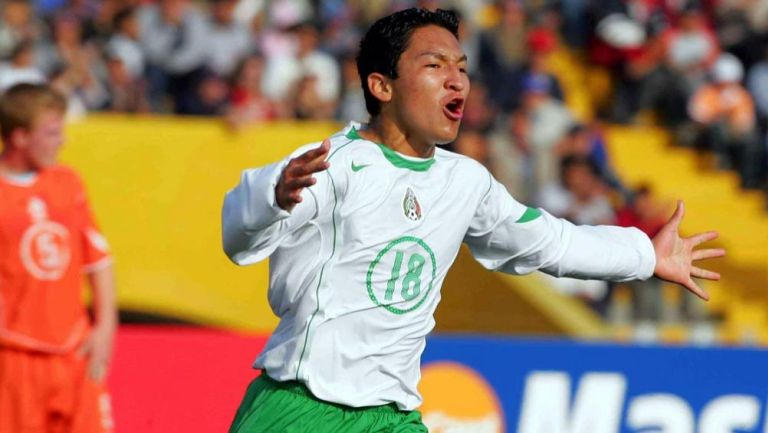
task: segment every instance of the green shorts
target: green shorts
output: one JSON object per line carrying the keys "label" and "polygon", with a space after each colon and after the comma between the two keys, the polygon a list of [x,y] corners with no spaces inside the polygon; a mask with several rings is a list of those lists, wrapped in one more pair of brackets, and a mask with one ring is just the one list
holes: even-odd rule
{"label": "green shorts", "polygon": [[421,420],[421,414],[417,411],[401,411],[394,404],[373,407],[355,408],[323,401],[313,396],[304,385],[294,381],[286,382],[278,382],[263,374],[251,382],[230,428],[229,433],[298,433],[302,432],[321,433],[357,432],[404,433],[426,433],[427,429]]}

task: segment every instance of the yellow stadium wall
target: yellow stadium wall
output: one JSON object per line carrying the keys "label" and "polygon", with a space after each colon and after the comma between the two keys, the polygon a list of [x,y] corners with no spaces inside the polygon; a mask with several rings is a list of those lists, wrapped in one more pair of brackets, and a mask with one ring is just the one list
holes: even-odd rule
{"label": "yellow stadium wall", "polygon": [[94,209],[101,226],[110,241],[115,258],[120,308],[162,315],[225,328],[253,331],[271,331],[277,323],[266,302],[268,270],[266,262],[243,268],[233,265],[222,252],[220,237],[220,212],[224,192],[235,186],[243,169],[276,161],[300,145],[322,138],[337,129],[338,125],[282,123],[253,127],[236,132],[228,129],[221,121],[195,119],[95,116],[70,126],[62,160],[80,171],[86,182]]}

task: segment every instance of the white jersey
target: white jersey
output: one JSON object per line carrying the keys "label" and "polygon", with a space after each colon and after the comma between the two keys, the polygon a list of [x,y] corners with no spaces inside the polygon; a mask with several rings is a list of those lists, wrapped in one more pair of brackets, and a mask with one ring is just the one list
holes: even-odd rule
{"label": "white jersey", "polygon": [[[652,275],[655,264],[654,250],[647,236],[633,228],[577,226],[516,202],[482,165],[472,159],[437,148],[433,158],[422,159],[405,156],[384,146],[361,138],[357,133],[358,125],[353,123],[330,138],[329,169],[315,175],[317,183],[303,192],[303,201],[289,213],[276,206],[274,189],[288,160],[244,172],[240,184],[227,194],[222,212],[224,251],[236,264],[247,265],[270,257],[269,303],[281,321],[254,365],[278,381],[301,380],[318,399],[355,407],[394,404],[404,410],[412,410],[422,403],[417,387],[420,377],[420,360],[427,334],[434,328],[433,314],[439,302],[441,285],[462,244],[467,242],[475,258],[486,268],[519,275],[540,269],[552,275],[616,280],[645,279]],[[320,144],[316,143],[297,150],[294,157]]]}

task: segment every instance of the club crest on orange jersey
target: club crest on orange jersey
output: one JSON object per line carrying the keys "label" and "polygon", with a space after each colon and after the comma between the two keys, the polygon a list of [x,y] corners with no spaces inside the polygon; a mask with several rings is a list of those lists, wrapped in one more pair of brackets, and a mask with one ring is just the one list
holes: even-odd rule
{"label": "club crest on orange jersey", "polygon": [[404,214],[409,220],[414,221],[419,221],[422,217],[422,210],[419,202],[412,188],[408,187],[404,198],[403,205]]}
{"label": "club crest on orange jersey", "polygon": [[44,200],[33,196],[28,203],[27,210],[31,220],[31,224],[23,234],[20,244],[20,257],[25,268],[35,279],[51,281],[60,279],[67,271],[71,262],[70,239],[69,230],[64,226],[54,221],[50,220],[47,206]]}

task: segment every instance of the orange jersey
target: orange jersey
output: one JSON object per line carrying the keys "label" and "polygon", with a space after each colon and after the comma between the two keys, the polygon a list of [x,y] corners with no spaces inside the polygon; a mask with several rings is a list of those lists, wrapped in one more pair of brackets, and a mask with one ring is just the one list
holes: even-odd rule
{"label": "orange jersey", "polygon": [[52,353],[67,353],[84,337],[90,325],[82,297],[83,274],[110,263],[107,242],[98,231],[81,181],[72,170],[60,165],[39,172],[27,182],[0,176],[0,346],[8,346]]}
{"label": "orange jersey", "polygon": [[739,132],[747,132],[755,126],[754,104],[751,96],[748,91],[739,84],[734,84],[719,85],[712,84],[704,85],[697,90],[689,102],[689,113],[694,120],[705,124],[723,120]]}

